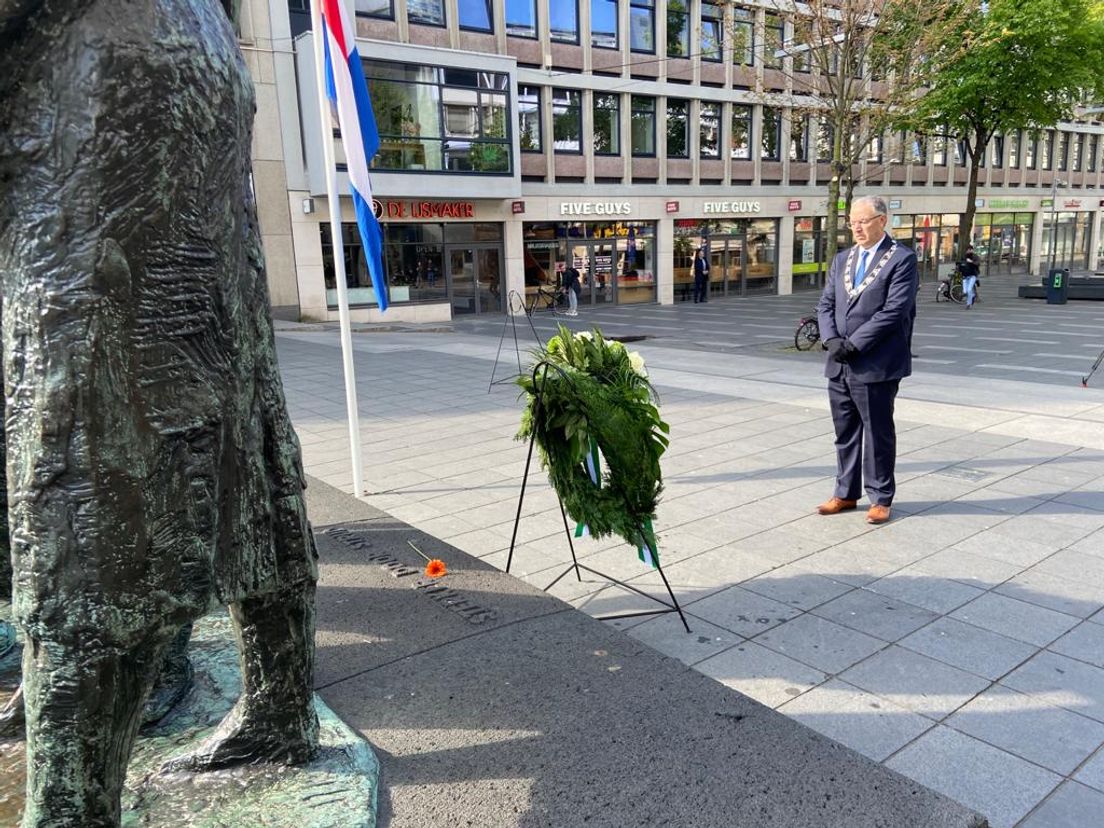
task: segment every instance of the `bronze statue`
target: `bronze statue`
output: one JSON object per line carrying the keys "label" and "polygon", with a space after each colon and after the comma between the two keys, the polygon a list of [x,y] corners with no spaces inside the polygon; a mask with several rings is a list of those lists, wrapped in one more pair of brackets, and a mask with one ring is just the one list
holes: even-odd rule
{"label": "bronze statue", "polygon": [[168,647],[181,629],[217,603],[228,604],[239,636],[244,691],[212,740],[171,764],[174,769],[205,769],[252,761],[301,762],[310,757],[318,742],[312,687],[316,552],[305,512],[299,445],[287,415],[276,360],[264,266],[250,180],[253,91],[228,14],[230,0],[0,0],[0,269],[13,615],[27,642],[23,658],[28,784],[24,826],[117,826],[120,790],[145,701]]}

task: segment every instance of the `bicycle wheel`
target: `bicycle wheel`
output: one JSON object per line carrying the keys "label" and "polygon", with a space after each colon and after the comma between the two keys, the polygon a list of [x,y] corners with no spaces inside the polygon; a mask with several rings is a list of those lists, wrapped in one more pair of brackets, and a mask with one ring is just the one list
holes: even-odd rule
{"label": "bicycle wheel", "polygon": [[947,299],[947,294],[942,283],[941,282],[937,287],[935,302],[940,303]]}
{"label": "bicycle wheel", "polygon": [[800,324],[795,333],[794,340],[795,347],[802,352],[811,349],[819,340],[819,326],[817,320],[809,319]]}
{"label": "bicycle wheel", "polygon": [[952,284],[950,290],[950,299],[956,303],[962,304],[965,297],[961,282],[957,282]]}

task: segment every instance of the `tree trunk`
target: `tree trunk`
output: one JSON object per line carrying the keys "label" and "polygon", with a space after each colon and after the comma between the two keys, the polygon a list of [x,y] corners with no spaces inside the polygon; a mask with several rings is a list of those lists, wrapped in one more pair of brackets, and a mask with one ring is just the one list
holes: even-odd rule
{"label": "tree trunk", "polygon": [[961,215],[958,231],[958,248],[955,261],[961,261],[965,255],[966,247],[971,244],[972,236],[972,227],[976,212],[976,196],[978,188],[978,176],[980,165],[981,153],[985,151],[988,143],[988,136],[976,133],[974,149],[967,143],[966,148],[970,158],[970,166],[967,198],[965,209]]}

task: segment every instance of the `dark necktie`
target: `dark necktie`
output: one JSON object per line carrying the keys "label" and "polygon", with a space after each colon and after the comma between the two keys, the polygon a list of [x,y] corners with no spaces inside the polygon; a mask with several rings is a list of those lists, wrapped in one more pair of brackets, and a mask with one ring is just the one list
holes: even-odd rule
{"label": "dark necktie", "polygon": [[861,284],[865,275],[867,259],[868,253],[864,250],[859,253],[859,261],[853,282],[856,286]]}

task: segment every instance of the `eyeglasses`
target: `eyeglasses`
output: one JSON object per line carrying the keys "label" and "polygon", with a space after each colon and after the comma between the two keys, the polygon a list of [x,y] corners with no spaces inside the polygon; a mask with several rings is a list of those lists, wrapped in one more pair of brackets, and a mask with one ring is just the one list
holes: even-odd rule
{"label": "eyeglasses", "polygon": [[853,229],[857,226],[865,226],[879,219],[886,218],[881,215],[874,215],[874,216],[862,219],[853,219],[846,222],[846,226]]}

